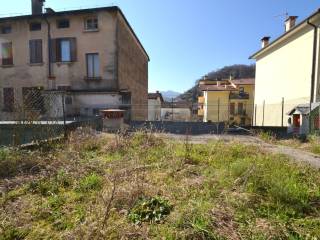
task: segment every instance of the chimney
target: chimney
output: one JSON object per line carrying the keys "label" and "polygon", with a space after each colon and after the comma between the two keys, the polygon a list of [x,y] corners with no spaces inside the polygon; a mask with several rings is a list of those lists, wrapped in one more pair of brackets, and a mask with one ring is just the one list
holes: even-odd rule
{"label": "chimney", "polygon": [[32,4],[32,15],[39,15],[43,14],[43,5],[45,1],[46,0],[31,0]]}
{"label": "chimney", "polygon": [[51,8],[45,8],[46,11],[45,12],[50,14],[51,13],[55,13],[55,11]]}
{"label": "chimney", "polygon": [[269,46],[269,43],[270,37],[268,36],[266,36],[261,39],[262,47],[263,48],[265,48],[268,44]]}
{"label": "chimney", "polygon": [[297,16],[289,16],[285,21],[285,32],[287,32],[291,30],[291,29],[295,27]]}

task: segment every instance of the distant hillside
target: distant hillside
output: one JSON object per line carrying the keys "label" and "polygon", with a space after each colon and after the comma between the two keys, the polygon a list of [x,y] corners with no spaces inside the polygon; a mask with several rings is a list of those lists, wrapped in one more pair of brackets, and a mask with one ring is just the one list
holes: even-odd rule
{"label": "distant hillside", "polygon": [[[215,71],[210,72],[207,74],[208,78],[213,80],[220,79],[228,79],[231,75],[234,79],[247,78],[251,78],[255,77],[255,65],[233,65],[229,66],[226,66],[222,68]],[[192,102],[197,102],[197,97],[202,94],[201,93],[198,89],[198,82],[203,78],[196,80],[195,85],[193,87],[177,97],[176,100],[182,100]]]}
{"label": "distant hillside", "polygon": [[169,90],[170,91],[162,91],[161,93],[165,101],[171,101],[173,97],[174,99],[177,98],[180,94],[181,96],[181,93]]}

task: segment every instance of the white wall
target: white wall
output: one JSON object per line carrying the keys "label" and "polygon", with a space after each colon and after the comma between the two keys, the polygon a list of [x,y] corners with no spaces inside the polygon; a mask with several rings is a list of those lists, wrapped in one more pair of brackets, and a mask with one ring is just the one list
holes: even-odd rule
{"label": "white wall", "polygon": [[148,99],[148,121],[157,121],[161,119],[161,101],[158,99]]}
{"label": "white wall", "polygon": [[116,94],[108,93],[76,93],[73,98],[73,102],[72,105],[75,112],[80,112],[82,116],[83,115],[92,115],[93,113],[93,109],[110,109],[119,108],[119,104],[120,106],[122,102],[122,98],[121,95],[114,93]]}
{"label": "white wall", "polygon": [[[170,120],[177,121],[190,121],[191,119],[191,110],[188,108],[161,108],[161,119],[165,121],[172,121]],[[172,111],[173,113],[173,118],[172,115]]]}
{"label": "white wall", "polygon": [[[264,53],[256,59],[255,102],[257,106],[256,119],[256,125],[273,126],[281,126],[282,99],[284,96],[284,125],[287,125],[287,117],[286,113],[298,104],[307,103],[310,101],[311,78],[313,49],[313,29],[309,26],[306,27],[281,43],[273,47],[265,53]],[[264,122],[263,119],[263,102],[265,101]]]}

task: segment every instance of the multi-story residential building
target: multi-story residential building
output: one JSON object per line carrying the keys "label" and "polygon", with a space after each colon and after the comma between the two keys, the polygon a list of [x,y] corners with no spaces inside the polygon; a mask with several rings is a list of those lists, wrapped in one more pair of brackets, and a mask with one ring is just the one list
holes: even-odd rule
{"label": "multi-story residential building", "polygon": [[[148,116],[147,108],[142,106],[148,106],[148,66],[149,58],[144,48],[122,12],[118,7],[108,7],[57,12],[48,8],[43,12],[43,0],[32,0],[32,14],[30,15],[0,18],[0,117],[6,119],[11,119],[15,117],[16,105],[22,106],[30,103],[40,90],[50,93],[62,90],[66,91],[65,110],[68,116],[89,116],[97,114],[101,109],[116,108],[127,109],[127,119],[138,120],[146,120]],[[61,105],[58,99],[55,103],[51,103],[52,112]],[[43,97],[40,102],[45,102],[47,97]]]}
{"label": "multi-story residential building", "polygon": [[164,100],[161,93],[158,91],[155,93],[149,93],[148,96],[148,121],[157,121],[161,120],[161,107],[164,101]]}
{"label": "multi-story residential building", "polygon": [[[255,89],[256,119],[256,125],[261,126],[286,126],[290,123],[286,114],[298,105],[303,104],[310,104],[320,100],[320,72],[319,63],[320,52],[319,43],[320,9],[313,14],[296,25],[297,16],[291,16],[286,19],[285,24],[285,33],[273,41],[269,42],[270,37],[264,37],[262,40],[262,49],[253,54],[250,58],[256,60],[256,85]],[[307,118],[298,120],[304,121]]]}
{"label": "multi-story residential building", "polygon": [[208,80],[206,79],[199,82],[199,88],[204,95],[199,97],[198,102],[198,116],[202,118],[204,122],[224,122],[228,124],[246,125],[247,126],[252,124],[253,116],[254,85],[255,83],[254,79],[216,80]]}

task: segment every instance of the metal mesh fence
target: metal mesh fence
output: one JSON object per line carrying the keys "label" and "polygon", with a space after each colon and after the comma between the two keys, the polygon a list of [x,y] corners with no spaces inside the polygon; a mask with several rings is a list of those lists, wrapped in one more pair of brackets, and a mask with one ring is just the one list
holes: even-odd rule
{"label": "metal mesh fence", "polygon": [[70,99],[68,93],[63,91],[45,91],[39,88],[23,88],[21,94],[14,94],[12,88],[3,89],[3,96],[1,97],[0,122],[0,145],[19,145],[28,144],[41,141],[50,141],[66,137],[69,131],[80,126],[85,126],[96,127],[97,122],[95,122],[96,118],[89,119],[89,118],[74,117],[70,118],[67,114],[68,102]]}
{"label": "metal mesh fence", "polygon": [[[110,118],[107,125],[118,128],[120,116],[124,124],[130,125],[133,121],[148,122],[167,122],[164,126],[168,129],[179,127],[178,123],[209,123],[216,124],[220,130],[221,122],[224,128],[235,126],[248,127],[252,126],[265,127],[285,127],[314,132],[319,132],[320,107],[316,103],[311,106],[306,103],[294,102],[287,102],[283,98],[277,103],[271,103],[264,101],[260,104],[253,104],[252,101],[238,100],[223,101],[219,99],[208,103],[202,102],[197,103],[181,102],[168,102],[156,104],[139,104],[121,101],[117,103],[107,102],[98,105],[95,100],[90,103],[83,102],[75,104],[73,94],[67,91],[46,91],[40,88],[22,88],[20,93],[14,92],[12,88],[4,88],[0,95],[0,145],[18,145],[41,141],[53,140],[65,137],[69,131],[82,126],[87,126],[101,131],[105,122],[100,110],[113,110],[107,114]],[[199,128],[203,134],[207,129],[211,129],[209,125],[202,124],[196,125],[190,125],[193,129]],[[299,120],[293,115],[297,115],[302,110]]]}

